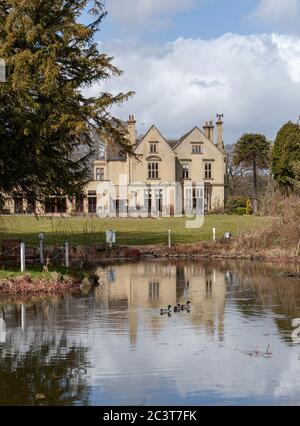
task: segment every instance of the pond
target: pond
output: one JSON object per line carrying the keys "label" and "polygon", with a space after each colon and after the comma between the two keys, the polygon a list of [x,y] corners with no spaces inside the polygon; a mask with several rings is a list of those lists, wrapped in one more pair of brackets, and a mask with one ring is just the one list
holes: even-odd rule
{"label": "pond", "polygon": [[[280,273],[285,269],[272,265],[247,262],[208,261],[150,262],[120,264],[98,270],[100,285],[89,294],[26,300],[0,300],[0,404],[13,405],[225,405],[300,404],[300,341],[291,320],[300,318],[300,279],[286,278]],[[191,301],[191,310],[160,316],[160,307]],[[290,266],[285,271],[296,270]]]}

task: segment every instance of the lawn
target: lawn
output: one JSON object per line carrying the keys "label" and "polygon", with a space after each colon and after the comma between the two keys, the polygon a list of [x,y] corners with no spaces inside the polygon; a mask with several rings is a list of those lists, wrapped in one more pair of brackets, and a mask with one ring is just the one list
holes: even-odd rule
{"label": "lawn", "polygon": [[45,245],[61,244],[65,241],[82,244],[97,244],[105,242],[105,231],[111,229],[117,231],[117,244],[128,245],[167,244],[168,238],[168,229],[172,230],[172,243],[193,243],[212,239],[212,228],[216,227],[216,238],[221,238],[225,232],[230,232],[235,236],[238,230],[254,228],[262,224],[263,219],[252,216],[214,215],[207,215],[203,227],[196,229],[186,229],[185,224],[187,218],[140,218],[84,218],[74,217],[64,218],[21,216],[0,216],[0,240],[7,239],[20,239],[30,245],[37,245],[38,235],[42,231],[45,235]]}

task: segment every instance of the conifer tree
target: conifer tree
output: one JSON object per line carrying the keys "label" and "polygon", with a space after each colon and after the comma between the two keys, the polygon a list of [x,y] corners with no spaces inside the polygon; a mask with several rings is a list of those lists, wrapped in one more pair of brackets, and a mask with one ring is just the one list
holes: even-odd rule
{"label": "conifer tree", "polygon": [[300,151],[300,127],[290,121],[281,128],[278,133],[274,144],[272,156],[272,170],[275,180],[285,194],[299,186],[300,172],[299,174]]}
{"label": "conifer tree", "polygon": [[269,167],[271,144],[264,135],[258,134],[244,134],[238,141],[235,145],[234,148],[233,160],[235,165],[241,165],[247,169],[251,170],[253,178],[253,186],[254,198],[257,199],[258,195],[258,182],[257,178],[259,170],[263,170]]}
{"label": "conifer tree", "polygon": [[[122,123],[110,115],[110,108],[127,100],[132,93],[122,93],[115,95],[102,91],[99,84],[114,76],[119,76],[122,72],[112,64],[113,58],[100,52],[94,37],[106,14],[102,2],[98,0],[94,0],[91,8],[91,0],[0,0],[0,57],[6,61],[7,82],[0,84],[0,194],[19,192],[30,198],[42,198],[47,195],[63,194],[69,196],[81,193],[88,178],[87,164],[92,154],[95,135],[100,138],[107,134],[125,152],[130,152],[131,148],[126,136],[126,132]],[[87,12],[88,7],[90,22],[85,24],[79,21],[82,14]],[[88,96],[86,89],[92,86],[98,87],[94,96]]]}

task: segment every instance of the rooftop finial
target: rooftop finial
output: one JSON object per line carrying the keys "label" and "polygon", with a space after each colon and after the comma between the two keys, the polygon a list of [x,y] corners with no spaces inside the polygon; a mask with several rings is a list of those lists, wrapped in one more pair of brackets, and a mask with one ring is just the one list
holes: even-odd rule
{"label": "rooftop finial", "polygon": [[217,114],[217,118],[220,123],[224,117],[224,116],[223,112],[222,114]]}

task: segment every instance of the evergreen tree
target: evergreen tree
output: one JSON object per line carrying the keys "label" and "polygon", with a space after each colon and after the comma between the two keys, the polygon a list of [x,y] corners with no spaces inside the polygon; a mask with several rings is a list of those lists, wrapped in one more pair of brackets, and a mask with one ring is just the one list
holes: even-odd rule
{"label": "evergreen tree", "polygon": [[272,170],[275,180],[279,185],[283,192],[287,195],[290,190],[294,190],[297,184],[300,174],[298,175],[299,168],[298,163],[300,160],[300,127],[290,121],[281,128],[278,133],[274,144],[272,156]]}
{"label": "evergreen tree", "polygon": [[269,167],[270,152],[271,148],[271,143],[267,140],[265,136],[260,134],[244,134],[238,141],[235,145],[234,148],[233,160],[235,165],[240,165],[245,168],[251,170],[253,177],[253,187],[254,197],[256,200],[258,195],[257,191],[258,187],[257,181],[258,171],[266,169]]}
{"label": "evergreen tree", "polygon": [[42,199],[46,195],[63,194],[69,196],[81,193],[88,178],[87,164],[93,151],[95,133],[99,138],[108,135],[125,152],[131,152],[124,125],[110,114],[110,108],[127,100],[131,93],[113,95],[98,89],[98,93],[93,97],[87,95],[86,89],[111,77],[120,75],[121,71],[112,64],[112,58],[100,52],[94,38],[105,15],[104,7],[101,1],[94,0],[89,12],[90,24],[79,23],[79,19],[92,2],[87,0],[0,0],[0,57],[6,61],[7,71],[7,81],[0,84],[0,194],[19,192],[30,198]]}
{"label": "evergreen tree", "polygon": [[293,181],[292,179],[293,185],[295,190],[299,190],[300,188],[300,160],[296,160],[298,161],[294,161],[292,167],[294,175]]}

